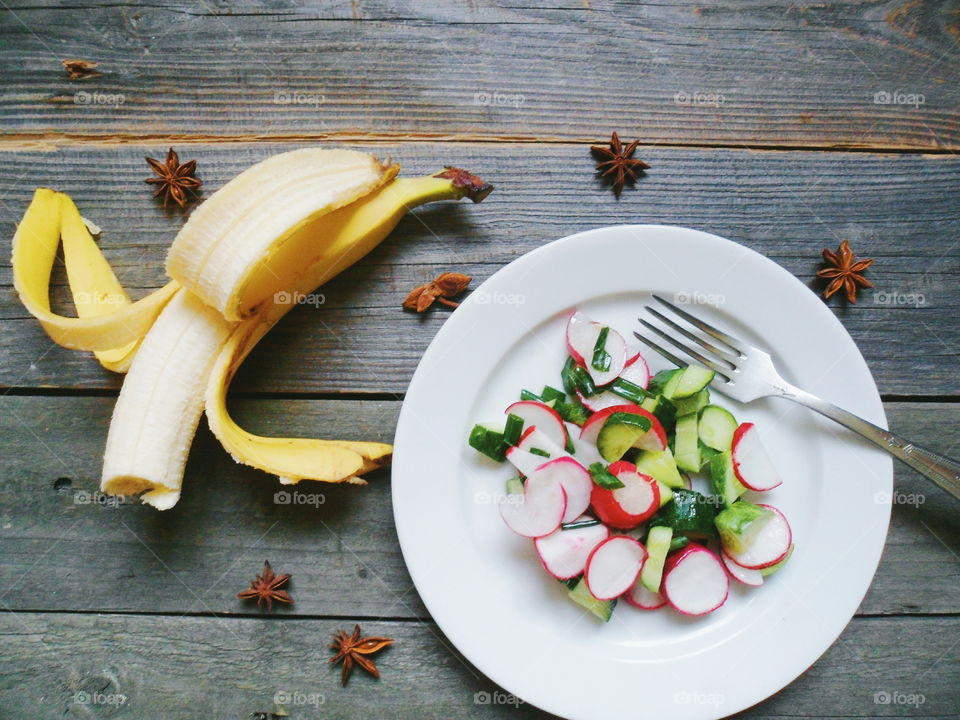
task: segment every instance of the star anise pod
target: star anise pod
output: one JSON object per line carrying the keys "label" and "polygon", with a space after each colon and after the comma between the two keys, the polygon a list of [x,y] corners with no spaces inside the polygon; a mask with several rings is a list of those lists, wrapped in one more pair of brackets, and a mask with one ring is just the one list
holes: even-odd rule
{"label": "star anise pod", "polygon": [[80,80],[99,76],[102,74],[95,70],[99,63],[80,59],[66,59],[61,61],[63,66],[67,73],[69,78],[75,80]]}
{"label": "star anise pod", "polygon": [[850,248],[848,240],[843,240],[836,253],[826,248],[822,252],[824,260],[829,266],[817,272],[817,276],[830,280],[823,294],[826,299],[843,288],[850,303],[855,303],[858,290],[858,285],[864,287],[873,287],[872,283],[860,274],[874,262],[872,258],[857,260]]}
{"label": "star anise pod", "polygon": [[403,304],[404,308],[422,312],[429,308],[435,300],[450,307],[456,307],[460,304],[447,299],[463,293],[471,281],[472,277],[461,273],[447,272],[440,275],[428,284],[416,287],[409,293]]}
{"label": "star anise pod", "polygon": [[625,182],[632,184],[636,181],[639,173],[651,166],[639,159],[632,157],[640,140],[635,140],[624,148],[617,133],[613,132],[609,148],[601,146],[591,146],[591,152],[597,160],[597,169],[601,177],[610,177],[615,195],[619,198]]}
{"label": "star anise pod", "polygon": [[202,181],[194,176],[197,161],[193,160],[180,164],[178,154],[170,147],[164,163],[146,156],[145,160],[158,177],[146,178],[145,183],[159,185],[153,197],[163,196],[163,204],[164,208],[170,198],[183,209],[190,195],[196,193],[197,189],[202,185]]}
{"label": "star anise pod", "polygon": [[291,574],[275,575],[269,562],[265,560],[263,572],[252,581],[251,587],[237,594],[239,599],[256,599],[258,607],[262,607],[264,600],[268,610],[272,609],[272,601],[275,600],[293,605],[294,601],[287,591],[279,589],[291,579]]}
{"label": "star anise pod", "polygon": [[361,630],[359,625],[355,625],[353,633],[349,635],[339,629],[334,635],[330,648],[338,652],[328,661],[332,664],[342,660],[341,684],[345,686],[352,672],[354,663],[375,677],[379,679],[379,672],[373,661],[368,657],[382,650],[394,642],[392,638],[374,636],[366,637],[361,637]]}

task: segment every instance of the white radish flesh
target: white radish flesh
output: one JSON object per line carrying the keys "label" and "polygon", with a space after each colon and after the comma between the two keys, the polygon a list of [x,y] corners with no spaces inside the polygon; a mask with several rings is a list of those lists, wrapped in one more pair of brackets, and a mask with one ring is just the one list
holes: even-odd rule
{"label": "white radish flesh", "polygon": [[659,593],[651,591],[642,585],[639,578],[630,589],[624,594],[624,598],[629,604],[641,609],[650,610],[656,609],[666,605],[666,599]]}
{"label": "white radish flesh", "polygon": [[763,576],[760,570],[748,569],[740,566],[728,557],[725,552],[721,554],[722,562],[732,577],[744,585],[753,586],[759,586],[763,584]]}
{"label": "white radish flesh", "polygon": [[780,562],[786,556],[792,542],[792,532],[789,524],[784,515],[777,509],[769,505],[758,505],[773,511],[774,515],[759,530],[750,544],[745,551],[736,554],[725,548],[724,551],[732,561],[744,568],[760,570]]}
{"label": "white radish flesh", "polygon": [[596,547],[588,558],[584,574],[584,578],[592,595],[600,600],[610,600],[620,596],[634,584],[647,557],[646,549],[637,541],[629,537],[619,535],[607,539]]}
{"label": "white radish flesh", "polygon": [[601,386],[610,383],[620,375],[626,365],[626,343],[623,337],[615,330],[609,327],[604,348],[611,358],[608,370],[598,370],[593,367],[592,362],[597,341],[603,328],[608,326],[591,321],[583,313],[575,312],[570,318],[567,325],[567,340],[568,350],[576,362],[585,367],[596,385]]}
{"label": "white radish flesh", "polygon": [[514,415],[522,419],[524,423],[524,428],[535,426],[556,445],[563,447],[566,443],[566,431],[562,418],[554,409],[543,403],[534,401],[521,401],[511,404],[504,413]]}
{"label": "white radish flesh", "polygon": [[523,493],[508,494],[498,503],[501,516],[509,528],[521,536],[535,538],[550,534],[559,527],[566,508],[566,495],[561,485],[548,479],[537,481],[534,475],[526,482]]}
{"label": "white radish flesh", "polygon": [[603,458],[600,455],[594,443],[581,440],[580,435],[581,428],[572,423],[566,423],[566,427],[570,439],[574,449],[573,455],[585,468],[596,462],[603,462]]}
{"label": "white radish flesh", "polygon": [[517,447],[512,447],[507,449],[505,454],[507,459],[521,475],[526,477],[531,475],[542,465],[551,460]]}
{"label": "white radish flesh", "polygon": [[717,609],[726,601],[729,590],[729,579],[722,563],[713,552],[699,545],[690,545],[678,554],[668,559],[661,587],[661,591],[671,606],[682,614],[694,616],[704,615]]}
{"label": "white radish flesh", "polygon": [[[598,545],[609,537],[609,529],[604,525],[600,523],[590,526],[566,530],[561,528],[547,535],[534,540],[535,549],[544,568],[554,577],[563,580],[572,578],[583,572],[589,555]],[[579,520],[589,520],[590,518],[583,516]]]}
{"label": "white radish flesh", "polygon": [[[646,389],[649,383],[650,375],[649,369],[643,357],[638,353],[627,361],[625,366],[619,377]],[[584,396],[578,392],[582,404],[593,413],[606,408],[624,404],[626,399],[610,390],[604,390],[589,397]]]}
{"label": "white radish flesh", "polygon": [[782,480],[765,449],[760,439],[758,429],[751,423],[744,423],[736,429],[732,442],[732,456],[734,471],[739,481],[747,488],[756,491],[767,491],[777,487],[782,484]]}
{"label": "white radish flesh", "polygon": [[545,482],[551,482],[560,484],[565,492],[567,503],[562,522],[572,522],[582,514],[590,505],[591,495],[594,484],[588,471],[572,457],[562,457],[554,460],[550,460],[538,467],[530,476],[530,480],[534,480],[538,483]]}
{"label": "white radish flesh", "polygon": [[546,452],[549,457],[544,456],[544,462],[551,459],[555,459],[559,457],[570,457],[563,446],[557,444],[537,427],[533,426],[526,429],[520,439],[517,445],[518,448],[529,451],[533,449],[537,449]]}

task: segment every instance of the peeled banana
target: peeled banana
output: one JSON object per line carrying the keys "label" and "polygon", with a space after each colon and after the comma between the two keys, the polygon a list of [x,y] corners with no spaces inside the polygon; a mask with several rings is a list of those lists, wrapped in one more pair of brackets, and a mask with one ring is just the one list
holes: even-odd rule
{"label": "peeled banana", "polygon": [[[399,167],[365,153],[342,150],[306,149],[279,154],[247,169],[215,193],[196,210],[172,243],[166,264],[172,282],[137,302],[131,302],[89,233],[70,197],[46,188],[38,189],[15,234],[13,252],[14,282],[23,303],[55,341],[69,348],[94,350],[105,368],[128,372],[115,407],[106,446],[101,489],[114,494],[139,494],[143,502],[165,510],[179,500],[185,462],[200,414],[205,408],[211,430],[236,461],[276,474],[284,484],[306,479],[363,484],[362,475],[389,462],[392,447],[373,442],[261,437],[245,431],[232,420],[226,407],[227,389],[236,370],[261,337],[293,306],[289,299],[305,295],[357,261],[383,240],[410,208],[430,201],[468,197],[479,203],[493,187],[464,171],[452,167],[426,178],[397,178]],[[60,241],[78,317],[70,318],[51,313],[48,297],[50,273]]]}

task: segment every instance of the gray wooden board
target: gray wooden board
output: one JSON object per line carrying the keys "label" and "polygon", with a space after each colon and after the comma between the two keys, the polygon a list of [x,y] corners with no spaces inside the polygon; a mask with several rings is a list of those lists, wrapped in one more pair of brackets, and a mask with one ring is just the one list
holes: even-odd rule
{"label": "gray wooden board", "polygon": [[[144,717],[195,720],[199,718],[250,718],[252,713],[275,710],[275,700],[281,700],[292,718],[463,718],[550,717],[493,685],[455,651],[435,626],[415,622],[361,621],[365,633],[394,637],[396,643],[375,657],[381,676],[377,681],[356,670],[345,689],[339,685],[339,671],[327,664],[329,638],[336,629],[353,629],[353,618],[278,621],[258,619],[66,614],[4,613],[0,616],[0,704],[6,718]],[[960,663],[957,652],[960,618],[855,619],[826,654],[791,686],[743,714],[743,718],[960,717]],[[692,677],[690,694],[677,697],[678,704],[707,703],[721,713],[723,699],[699,695]],[[638,674],[636,692],[654,692]],[[521,638],[511,652],[523,652]],[[611,690],[585,687],[585,693]]]}
{"label": "gray wooden board", "polygon": [[[3,74],[0,119],[9,134],[42,141],[98,137],[298,137],[446,139],[482,138],[599,140],[613,128],[657,143],[944,149],[960,147],[960,47],[960,23],[950,2],[836,0],[813,4],[786,1],[629,3],[608,0],[579,3],[334,2],[315,6],[289,1],[203,5],[187,2],[140,4],[120,2],[60,6],[52,2],[12,3],[0,26],[0,64],[12,70]],[[99,61],[102,76],[81,82],[68,80],[59,62],[66,57]]]}
{"label": "gray wooden board", "polygon": [[[403,392],[420,357],[449,311],[440,309],[419,317],[399,310],[406,291],[447,269],[472,273],[475,286],[503,264],[558,237],[600,226],[624,223],[684,224],[732,238],[774,259],[812,287],[822,248],[849,239],[858,255],[876,258],[868,273],[876,288],[863,291],[855,307],[835,297],[829,302],[863,352],[883,394],[955,396],[960,300],[960,217],[954,200],[960,193],[960,158],[940,156],[649,148],[640,153],[655,166],[634,190],[626,190],[620,202],[593,177],[593,165],[585,146],[556,144],[536,148],[501,144],[413,144],[364,146],[400,160],[407,175],[431,172],[448,163],[467,167],[497,184],[497,190],[483,204],[445,203],[418,209],[370,256],[323,288],[324,305],[298,307],[264,340],[236,379],[237,390],[292,392]],[[176,213],[165,213],[150,199],[143,154],[161,155],[166,143],[147,146],[70,147],[48,152],[9,152],[1,156],[6,170],[0,178],[0,219],[9,232],[22,215],[35,186],[48,185],[72,193],[83,213],[103,227],[102,247],[136,297],[162,284],[165,252],[182,221]],[[54,347],[12,292],[9,263],[0,266],[0,387],[117,388],[121,378],[102,370],[89,355]],[[252,162],[297,144],[178,145],[185,159],[197,157],[209,193]],[[64,313],[72,311],[64,296],[62,271],[55,276],[54,298]]]}
{"label": "gray wooden board", "polygon": [[[4,443],[0,479],[0,603],[14,610],[161,612],[166,613],[257,613],[256,607],[235,599],[268,558],[278,572],[292,572],[295,607],[279,609],[280,614],[423,618],[427,615],[406,571],[393,524],[388,470],[372,474],[368,487],[341,487],[305,482],[295,488],[305,496],[278,505],[274,494],[286,491],[271,476],[234,464],[204,427],[200,431],[188,467],[183,498],[173,510],[163,513],[138,504],[116,506],[94,496],[113,398],[7,397],[0,400],[0,436]],[[960,613],[960,535],[955,520],[957,503],[907,468],[897,464],[894,515],[882,563],[860,610],[861,614]],[[399,402],[246,399],[236,402],[238,421],[253,431],[276,435],[347,437],[391,441],[399,408]],[[889,421],[919,443],[957,454],[957,406],[950,404],[888,403]],[[71,478],[71,486],[58,493],[53,484],[59,477]],[[424,478],[424,482],[443,482],[445,478]]]}

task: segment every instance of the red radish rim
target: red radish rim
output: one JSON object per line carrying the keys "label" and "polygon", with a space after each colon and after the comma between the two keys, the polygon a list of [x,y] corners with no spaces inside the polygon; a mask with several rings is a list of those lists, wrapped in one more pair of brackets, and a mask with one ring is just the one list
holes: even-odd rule
{"label": "red radish rim", "polygon": [[[623,535],[612,535],[595,547],[588,557],[585,567],[583,576],[588,590],[598,600],[603,601],[612,600],[620,596],[626,589],[630,588],[639,576],[648,556],[646,549],[640,542],[633,538]],[[601,597],[596,595],[590,587],[589,574],[589,570],[592,562],[597,552],[608,543],[621,540],[628,541],[638,545],[643,553],[643,557],[640,563],[636,573],[627,585],[624,591],[615,594],[608,597]]]}
{"label": "red radish rim", "polygon": [[[763,577],[760,573],[760,570],[746,568],[738,564],[723,550],[720,554],[721,560],[730,576],[743,585],[751,587],[760,587],[763,583]],[[759,579],[759,582],[749,582],[742,577],[746,573],[748,577],[753,577],[754,572]]]}
{"label": "red radish rim", "polygon": [[[586,563],[590,553],[584,560],[583,567],[569,575],[560,575],[554,572],[544,560],[538,542],[550,537],[558,532],[569,533],[574,533],[589,530],[594,531],[598,528],[606,532],[606,537],[599,541],[597,545],[609,539],[610,535],[610,528],[601,523],[594,526],[591,526],[569,530],[563,530],[561,527],[546,535],[535,538],[533,538],[534,548],[540,563],[544,570],[553,577],[559,580],[569,580],[583,573],[586,567]],[[596,547],[596,544],[590,552]]]}
{"label": "red radish rim", "polygon": [[[560,490],[562,501],[560,505],[560,510],[556,525],[547,531],[537,535],[529,535],[516,529],[504,513],[504,508],[514,507],[509,502],[508,497],[499,503],[499,507],[500,515],[504,522],[511,531],[522,537],[533,538],[541,537],[549,534],[559,528],[566,510],[567,502],[566,492],[562,485],[558,483],[550,483],[543,486],[543,491],[550,487],[556,486]],[[520,508],[524,506],[526,502],[526,498],[530,495],[531,484],[528,479],[523,492],[524,502],[520,504]],[[521,520],[521,515],[516,517]]]}
{"label": "red radish rim", "polygon": [[[504,414],[513,414],[525,420],[522,415],[513,411],[519,406],[526,408],[535,408],[541,412],[546,412],[555,422],[561,435],[561,441],[557,444],[565,445],[568,438],[565,424],[562,417],[555,409],[544,403],[538,401],[526,400],[521,400],[513,403],[507,407]],[[549,437],[549,432],[540,426],[542,432]],[[533,423],[531,427],[537,427],[538,423]]]}
{"label": "red radish rim", "polygon": [[[755,427],[753,423],[747,422],[737,427],[731,441],[731,457],[734,473],[739,482],[744,485],[747,489],[757,492],[766,492],[782,485],[782,478],[776,484],[765,487],[759,487],[752,485],[741,475],[739,467],[741,463],[737,460],[736,453],[736,449],[742,438],[742,436]],[[757,441],[766,454],[766,449],[762,444],[758,436]]]}
{"label": "red radish rim", "polygon": [[[691,617],[698,617],[706,615],[716,610],[724,604],[729,597],[729,574],[722,561],[715,553],[705,546],[695,543],[690,543],[674,555],[669,557],[665,566],[661,586],[661,593],[673,609],[679,613]],[[677,607],[671,599],[667,587],[669,576],[672,570],[691,554],[703,552],[708,553],[719,567],[726,587],[723,597],[717,604],[708,610],[696,614]]]}
{"label": "red radish rim", "polygon": [[634,599],[633,592],[638,585],[640,581],[635,581],[634,585],[621,596],[627,603],[633,607],[643,610],[654,610],[659,609],[667,605],[667,599],[660,593],[653,593],[641,585],[639,586],[644,591],[653,595],[657,595],[660,599],[659,604],[655,605],[645,605]]}
{"label": "red radish rim", "polygon": [[[564,483],[564,478],[560,477],[553,481],[560,483],[564,490],[567,501],[567,506],[563,514],[562,522],[571,522],[581,515],[589,508],[592,490],[595,486],[589,473],[577,460],[569,456],[563,456],[549,459],[537,468],[535,473],[556,471],[562,468],[569,468],[570,472],[576,472],[578,480],[579,488],[575,488]],[[579,490],[578,497],[572,498],[574,488]],[[571,505],[571,499],[578,501],[579,505]]]}
{"label": "red radish rim", "polygon": [[761,570],[776,564],[781,561],[789,553],[793,540],[792,528],[789,523],[785,515],[778,509],[770,505],[764,504],[758,504],[759,507],[763,507],[772,510],[781,518],[787,529],[787,534],[788,540],[786,550],[779,557],[772,561],[756,565],[746,565],[739,561],[731,554],[729,554],[730,559],[739,566],[745,569],[752,570]]}

